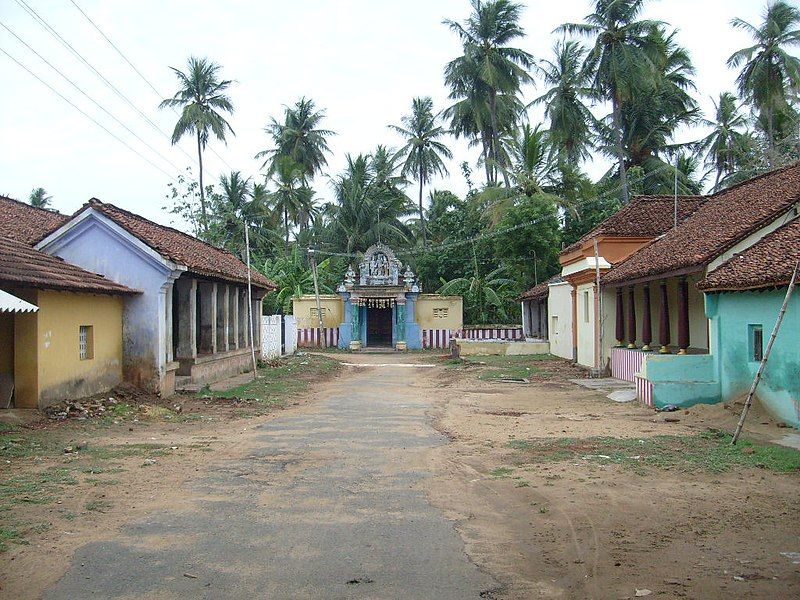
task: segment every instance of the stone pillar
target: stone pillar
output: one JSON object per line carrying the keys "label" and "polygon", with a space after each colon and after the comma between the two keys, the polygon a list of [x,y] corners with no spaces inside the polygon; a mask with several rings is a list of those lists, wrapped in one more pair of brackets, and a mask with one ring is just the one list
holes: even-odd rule
{"label": "stone pillar", "polygon": [[166,345],[165,359],[168,364],[174,360],[173,353],[173,303],[174,283],[167,285],[165,297],[165,347]]}
{"label": "stone pillar", "polygon": [[360,315],[360,308],[361,307],[354,303],[351,306],[352,320],[351,318],[352,330],[350,349],[353,350],[359,350],[362,346],[361,340]]}
{"label": "stone pillar", "polygon": [[245,348],[249,347],[249,334],[247,302],[245,289],[237,288],[238,320],[238,331],[239,335],[238,339],[240,348]]}
{"label": "stone pillar", "polygon": [[635,301],[634,285],[629,287],[628,314],[628,321],[627,325],[628,331],[628,349],[636,349],[636,324]]}
{"label": "stone pillar", "polygon": [[670,352],[668,347],[670,343],[670,327],[669,308],[667,282],[663,279],[660,283],[660,309],[659,340],[661,347],[659,352],[666,355]]}
{"label": "stone pillar", "polygon": [[253,325],[253,344],[259,352],[260,351],[261,341],[262,308],[262,301],[253,298],[252,303]]}
{"label": "stone pillar", "polygon": [[216,352],[217,287],[215,282],[198,281],[200,304],[200,327],[199,336],[198,353],[203,354],[212,354]]}
{"label": "stone pillar", "polygon": [[643,323],[642,340],[643,344],[642,351],[650,351],[650,345],[652,341],[651,307],[650,284],[645,284],[643,291],[643,308],[644,312],[643,317]]}
{"label": "stone pillar", "polygon": [[178,299],[178,333],[177,358],[196,358],[197,354],[196,309],[196,297],[197,283],[196,279],[180,277],[175,283]]}
{"label": "stone pillar", "polygon": [[573,361],[577,363],[578,357],[578,327],[577,304],[577,289],[573,286],[571,291],[572,313],[572,345]]}
{"label": "stone pillar", "polygon": [[615,337],[618,347],[622,347],[624,345],[625,335],[624,305],[623,292],[623,288],[618,287],[616,291],[616,318]]}
{"label": "stone pillar", "polygon": [[228,284],[217,284],[216,303],[216,352],[224,352],[228,350],[228,336],[229,316],[228,293]]}
{"label": "stone pillar", "polygon": [[405,324],[406,314],[406,307],[405,302],[398,302],[396,306],[397,341],[396,348],[399,350],[407,350]]}
{"label": "stone pillar", "polygon": [[679,350],[678,354],[686,354],[690,343],[689,316],[688,283],[686,277],[681,277],[678,284],[678,344]]}
{"label": "stone pillar", "polygon": [[238,298],[238,288],[235,286],[229,286],[229,306],[230,310],[229,337],[228,341],[229,349],[239,349],[239,313],[238,309],[239,305]]}

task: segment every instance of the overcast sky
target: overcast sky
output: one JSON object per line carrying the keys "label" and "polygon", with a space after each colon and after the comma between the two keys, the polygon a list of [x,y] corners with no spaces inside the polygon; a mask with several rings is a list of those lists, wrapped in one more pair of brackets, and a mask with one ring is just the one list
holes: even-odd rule
{"label": "overcast sky", "polygon": [[[401,142],[387,127],[408,112],[413,96],[431,95],[438,110],[447,106],[447,91],[443,84],[443,66],[460,52],[457,38],[441,23],[444,18],[463,20],[470,13],[468,0],[309,0],[242,2],[211,0],[152,0],[120,1],[74,0],[147,79],[165,97],[175,92],[176,81],[168,66],[183,67],[189,55],[205,56],[222,65],[224,76],[236,81],[229,91],[237,111],[229,120],[236,134],[226,145],[213,140],[209,145],[223,160],[210,151],[205,154],[207,183],[232,168],[259,178],[255,153],[270,146],[263,128],[271,116],[281,117],[282,107],[306,95],[327,111],[325,127],[338,133],[330,142],[329,173],[341,170],[347,153],[368,152],[378,144],[398,146]],[[42,186],[53,196],[55,209],[69,213],[94,196],[168,225],[172,218],[162,210],[168,183],[178,170],[195,164],[196,149],[190,137],[174,148],[169,141],[176,114],[156,109],[160,98],[122,59],[69,0],[23,0],[165,133],[158,132],[42,27],[21,5],[22,0],[0,0],[0,21],[67,76],[76,85],[166,158],[161,158],[112,119],[0,26],[0,47],[170,175],[161,172],[105,132],[0,52],[0,133],[0,193],[25,201],[32,188]],[[711,97],[734,88],[735,74],[724,65],[728,55],[750,41],[728,24],[736,16],[757,24],[766,2],[760,0],[651,0],[644,16],[666,21],[679,30],[678,41],[688,48],[697,70],[698,99],[704,112],[712,111]],[[522,22],[528,36],[517,44],[538,58],[549,58],[557,36],[551,31],[563,22],[581,20],[590,10],[589,0],[528,1]],[[458,165],[465,160],[474,165],[478,153],[462,141],[448,140],[454,153],[449,180],[435,180],[434,187],[463,194],[467,189]],[[321,197],[331,197],[327,178],[319,177],[316,186]],[[586,166],[594,176],[604,171],[602,161]],[[536,89],[525,89],[527,100],[537,97]],[[688,139],[702,135],[700,129],[684,133]],[[533,123],[541,118],[538,109],[529,114]]]}

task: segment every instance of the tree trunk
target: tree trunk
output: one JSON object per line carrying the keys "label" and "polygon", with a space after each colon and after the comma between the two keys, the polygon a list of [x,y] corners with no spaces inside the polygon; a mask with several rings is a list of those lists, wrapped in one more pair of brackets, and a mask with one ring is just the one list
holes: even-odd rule
{"label": "tree trunk", "polygon": [[420,168],[418,173],[419,183],[419,212],[422,236],[423,238],[423,246],[427,248],[427,240],[426,227],[424,215],[423,204],[423,177],[422,168]]}
{"label": "tree trunk", "polygon": [[490,89],[490,111],[492,130],[492,149],[493,159],[494,181],[497,182],[496,174],[499,166],[503,175],[504,183],[508,189],[509,183],[508,175],[505,168],[504,162],[501,158],[500,146],[497,119],[496,110],[496,90]]}
{"label": "tree trunk", "polygon": [[622,196],[623,204],[629,203],[629,193],[628,188],[627,173],[624,154],[622,144],[620,105],[615,93],[612,98],[613,116],[613,121],[617,154],[619,164],[619,168],[622,191]]}
{"label": "tree trunk", "polygon": [[491,168],[491,134],[487,135],[485,130],[481,132],[481,140],[483,148],[484,166],[486,174],[487,184],[490,185],[493,183]]}
{"label": "tree trunk", "polygon": [[288,209],[284,205],[284,214],[285,236],[285,253],[287,257],[289,254],[289,238]]}
{"label": "tree trunk", "polygon": [[202,146],[200,133],[198,130],[197,135],[197,147],[198,153],[199,175],[200,198],[201,208],[201,230],[204,234],[208,234],[208,224],[203,177]]}
{"label": "tree trunk", "polygon": [[769,168],[774,168],[775,158],[774,127],[773,120],[773,112],[772,107],[767,107],[767,157]]}

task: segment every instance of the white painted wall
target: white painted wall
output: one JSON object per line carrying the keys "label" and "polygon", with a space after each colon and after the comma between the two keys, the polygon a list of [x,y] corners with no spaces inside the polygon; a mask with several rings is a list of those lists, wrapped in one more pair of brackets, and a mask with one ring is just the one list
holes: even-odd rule
{"label": "white painted wall", "polygon": [[565,282],[550,285],[548,300],[548,330],[551,353],[560,357],[572,360],[572,312],[571,285]]}
{"label": "white painted wall", "polygon": [[262,316],[261,331],[261,359],[268,360],[281,357],[281,315],[266,315]]}
{"label": "white painted wall", "polygon": [[291,355],[295,353],[297,349],[297,318],[293,315],[286,315],[284,318],[284,353],[287,355]]}
{"label": "white painted wall", "polygon": [[578,363],[584,366],[591,367],[595,367],[595,328],[594,295],[593,284],[588,283],[578,286],[577,291],[577,305],[578,357]]}

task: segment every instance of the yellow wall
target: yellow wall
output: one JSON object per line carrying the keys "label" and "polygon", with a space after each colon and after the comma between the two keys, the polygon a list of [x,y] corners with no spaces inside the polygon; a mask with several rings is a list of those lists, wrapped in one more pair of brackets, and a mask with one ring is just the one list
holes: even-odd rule
{"label": "yellow wall", "polygon": [[14,317],[15,313],[7,312],[0,312],[0,373],[13,373],[14,357]]}
{"label": "yellow wall", "polygon": [[[316,297],[313,295],[306,295],[293,298],[293,314],[297,319],[297,329],[314,328],[318,327],[318,318],[316,314]],[[320,295],[320,302],[323,309],[323,323],[326,328],[335,328],[342,324],[344,317],[344,303],[341,297],[337,295]]]}
{"label": "yellow wall", "polygon": [[[53,291],[40,291],[38,295],[38,366],[39,402],[40,408],[67,398],[77,398],[105,391],[118,384],[122,379],[122,327],[123,299],[118,296],[95,295]],[[93,358],[81,360],[79,352],[79,330],[82,325],[93,326]]]}
{"label": "yellow wall", "polygon": [[[433,294],[421,294],[416,302],[415,313],[416,321],[421,329],[443,329],[458,330],[463,327],[463,300],[461,296],[441,296]],[[434,308],[448,308],[447,317],[444,318],[434,317]]]}
{"label": "yellow wall", "polygon": [[[15,406],[22,408],[36,408],[38,404],[37,338],[38,334],[38,313],[16,313],[14,327],[14,364]],[[38,306],[38,292],[34,290],[13,290],[11,293],[33,304]]]}

